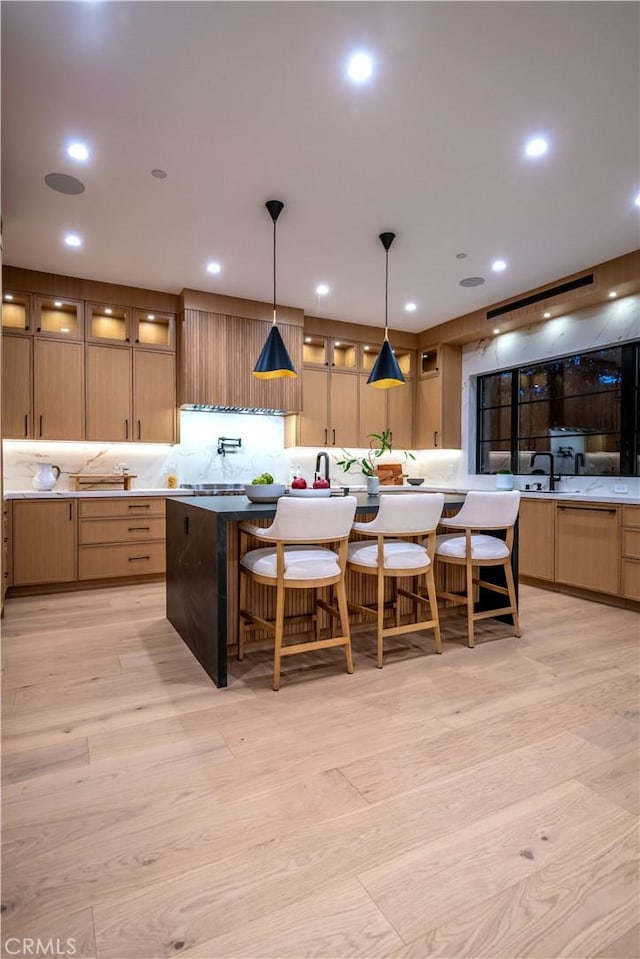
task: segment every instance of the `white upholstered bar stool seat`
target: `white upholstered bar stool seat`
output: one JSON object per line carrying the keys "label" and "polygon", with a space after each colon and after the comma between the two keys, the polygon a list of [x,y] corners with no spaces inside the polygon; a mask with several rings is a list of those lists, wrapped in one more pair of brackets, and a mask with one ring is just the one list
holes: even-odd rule
{"label": "white upholstered bar stool seat", "polygon": [[[246,522],[240,524],[241,548],[249,535],[267,544],[243,553],[240,559],[240,606],[238,658],[243,659],[247,632],[252,629],[266,630],[274,636],[274,661],[273,690],[279,690],[282,657],[314,650],[344,646],[347,672],[353,672],[348,611],[344,578],[346,568],[347,544],[357,505],[355,497],[316,499],[298,499],[283,497],[278,500],[275,517],[270,527],[262,528]],[[285,594],[287,589],[311,589],[315,591],[313,620],[315,628],[315,638],[304,642],[284,643],[285,612]],[[249,581],[276,588],[275,620],[268,620],[248,609]],[[321,638],[318,613],[320,607],[334,620],[339,619],[340,635],[336,636],[334,627],[329,638]],[[334,587],[338,608],[318,598],[317,590],[324,587]],[[287,623],[304,621],[309,615],[287,618]]]}
{"label": "white upholstered bar stool seat", "polygon": [[[440,493],[409,493],[387,494],[381,493],[379,509],[375,519],[368,523],[355,522],[352,531],[375,541],[360,540],[350,542],[348,548],[348,569],[377,577],[376,604],[371,607],[350,601],[349,607],[352,611],[377,618],[377,666],[382,669],[384,638],[425,629],[434,629],[436,652],[441,653],[441,641],[433,567],[430,555],[435,552],[435,532],[444,506],[444,496]],[[385,578],[393,578],[395,625],[385,627]],[[397,579],[403,577],[416,577],[424,579],[427,589],[427,598],[416,590],[411,591],[398,588]],[[412,600],[414,609],[414,622],[400,624],[399,594]],[[425,620],[417,619],[418,607],[429,606],[429,618]],[[423,540],[427,536],[428,546],[411,540]]]}
{"label": "white upholstered bar stool seat", "polygon": [[[521,636],[514,579],[511,564],[514,531],[519,509],[520,491],[472,491],[467,494],[464,504],[455,516],[441,520],[441,526],[457,531],[436,535],[435,558],[437,562],[465,566],[465,590],[463,594],[452,593],[445,590],[438,591],[438,598],[448,600],[458,605],[465,605],[467,613],[467,639],[469,648],[474,646],[474,624],[478,620],[499,615],[513,615],[514,636]],[[488,610],[476,611],[474,590],[476,586],[508,597],[508,605]],[[481,580],[477,572],[480,567],[503,566],[506,586]],[[487,530],[504,531],[505,538],[488,534]]]}

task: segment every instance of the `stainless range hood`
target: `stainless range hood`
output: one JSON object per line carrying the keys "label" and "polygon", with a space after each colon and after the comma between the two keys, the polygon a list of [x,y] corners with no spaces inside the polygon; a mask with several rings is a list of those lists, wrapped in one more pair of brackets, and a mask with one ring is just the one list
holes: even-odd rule
{"label": "stainless range hood", "polygon": [[267,415],[286,415],[289,411],[282,409],[270,409],[213,405],[199,404],[181,404],[180,410],[211,412],[237,413],[244,414]]}

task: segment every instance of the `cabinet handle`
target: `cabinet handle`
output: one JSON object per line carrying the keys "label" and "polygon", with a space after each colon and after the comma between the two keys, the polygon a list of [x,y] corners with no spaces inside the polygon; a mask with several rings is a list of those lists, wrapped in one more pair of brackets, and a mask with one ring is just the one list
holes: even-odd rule
{"label": "cabinet handle", "polygon": [[150,527],[128,527],[128,531],[130,532],[135,531],[150,531]]}
{"label": "cabinet handle", "polygon": [[185,515],[184,520],[184,533],[185,535],[189,535],[189,517]]}
{"label": "cabinet handle", "polygon": [[150,508],[150,504],[128,504],[128,509],[148,509]]}
{"label": "cabinet handle", "polygon": [[141,421],[139,420],[137,421],[138,431],[138,440],[142,439],[141,438]]}
{"label": "cabinet handle", "polygon": [[26,438],[28,435],[28,414],[25,414],[24,419],[24,434]]}
{"label": "cabinet handle", "polygon": [[40,333],[41,331],[41,327],[37,327],[36,330],[37,333]]}
{"label": "cabinet handle", "polygon": [[572,506],[558,505],[558,509],[565,510],[577,510],[596,511],[608,513],[617,513],[615,508],[583,506]]}
{"label": "cabinet handle", "polygon": [[128,560],[129,562],[134,561],[150,560],[150,556],[148,555],[144,555],[146,556],[141,556],[129,557]]}
{"label": "cabinet handle", "polygon": [[332,430],[332,445],[335,446],[336,444],[336,430],[334,427]]}
{"label": "cabinet handle", "polygon": [[72,503],[69,503],[69,520],[72,521],[73,517],[73,507]]}
{"label": "cabinet handle", "polygon": [[434,431],[434,448],[437,448],[438,446],[438,431]]}
{"label": "cabinet handle", "polygon": [[328,428],[325,428],[324,431],[324,441],[323,445],[325,445],[325,447],[328,443]]}
{"label": "cabinet handle", "polygon": [[43,429],[43,417],[41,414],[39,417],[39,436],[42,437]]}
{"label": "cabinet handle", "polygon": [[128,441],[129,435],[129,430],[128,419],[125,419],[125,439],[127,439]]}

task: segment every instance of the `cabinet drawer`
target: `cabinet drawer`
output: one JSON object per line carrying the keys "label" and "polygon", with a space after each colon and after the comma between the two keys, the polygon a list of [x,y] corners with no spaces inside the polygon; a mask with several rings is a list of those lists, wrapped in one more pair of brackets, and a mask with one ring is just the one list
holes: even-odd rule
{"label": "cabinet drawer", "polygon": [[80,519],[79,542],[81,546],[96,544],[143,542],[165,539],[165,522],[164,517],[150,516],[144,515],[135,515],[122,519]]}
{"label": "cabinet drawer", "polygon": [[624,559],[622,565],[622,594],[624,598],[640,601],[640,563]]}
{"label": "cabinet drawer", "polygon": [[150,543],[98,546],[82,546],[79,551],[79,580],[86,580],[165,573],[165,543]]}
{"label": "cabinet drawer", "polygon": [[622,526],[627,527],[640,528],[640,506],[623,506],[623,511]]}
{"label": "cabinet drawer", "polygon": [[115,517],[165,516],[165,497],[123,497],[116,499],[79,499],[79,518],[90,517]]}
{"label": "cabinet drawer", "polygon": [[638,529],[623,529],[623,549],[622,553],[624,557],[640,560],[640,528]]}

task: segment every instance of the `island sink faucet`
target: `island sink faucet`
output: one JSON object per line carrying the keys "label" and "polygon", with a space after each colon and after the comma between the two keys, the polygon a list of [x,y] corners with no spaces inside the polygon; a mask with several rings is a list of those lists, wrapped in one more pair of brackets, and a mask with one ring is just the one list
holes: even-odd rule
{"label": "island sink faucet", "polygon": [[[317,454],[315,468],[315,476],[318,478],[324,478],[329,484],[329,456],[326,451],[322,451]],[[323,462],[323,473],[321,473],[321,462]]]}
{"label": "island sink faucet", "polygon": [[545,451],[543,452],[535,452],[531,457],[530,466],[533,467],[537,458],[540,457],[547,457],[549,460],[549,491],[555,491],[555,482],[560,481],[561,477],[555,474],[554,461],[553,453]]}

